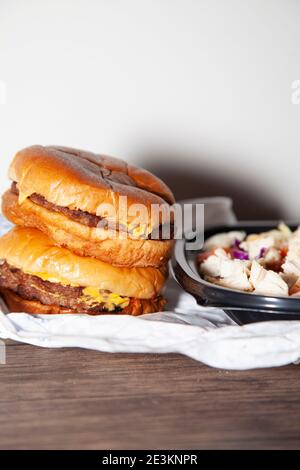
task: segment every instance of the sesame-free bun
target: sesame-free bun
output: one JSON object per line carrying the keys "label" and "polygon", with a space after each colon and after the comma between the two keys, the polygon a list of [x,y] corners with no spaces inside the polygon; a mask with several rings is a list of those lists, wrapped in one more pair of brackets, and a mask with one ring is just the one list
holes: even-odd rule
{"label": "sesame-free bun", "polygon": [[56,246],[45,234],[36,229],[20,227],[15,227],[0,238],[0,259],[6,261],[10,266],[20,269],[24,272],[33,275],[48,276],[49,280],[56,279],[62,284],[93,287],[109,291],[123,296],[141,299],[153,299],[158,296],[164,284],[167,274],[165,266],[159,269],[151,267],[143,268],[134,268],[116,267],[93,258],[79,256],[64,248]]}
{"label": "sesame-free bun", "polygon": [[127,206],[129,207],[133,204],[142,204],[147,212],[147,217],[150,225],[154,226],[165,221],[165,215],[160,214],[159,220],[151,221],[151,204],[171,204],[175,201],[172,192],[161,180],[146,170],[128,164],[120,159],[66,147],[52,146],[45,147],[37,145],[19,151],[10,165],[9,174],[10,178],[17,183],[18,190],[27,197],[35,193],[42,196],[48,201],[53,204],[71,209],[84,211],[97,216],[105,216],[107,210],[105,205],[110,204],[116,209],[116,222],[129,225],[138,217],[136,213],[119,213],[120,196],[127,196]]}
{"label": "sesame-free bun", "polygon": [[18,201],[18,196],[9,190],[3,195],[2,202],[2,211],[6,218],[16,225],[37,228],[42,231],[58,245],[69,249],[81,256],[88,256],[97,258],[104,262],[117,266],[132,267],[145,267],[147,266],[158,267],[166,263],[170,257],[174,242],[173,240],[161,240],[121,238],[110,238],[107,234],[107,230],[99,227],[89,227],[70,219],[63,214],[49,210],[27,199],[20,205]]}
{"label": "sesame-free bun", "polygon": [[[68,314],[81,313],[80,311],[76,311],[63,307],[55,305],[47,305],[43,304],[38,301],[28,300],[24,299],[19,295],[8,289],[1,288],[0,292],[10,312],[24,312],[32,314]],[[159,298],[146,300],[144,299],[131,299],[129,305],[120,312],[115,313],[116,315],[125,314],[134,316],[161,311],[164,307],[166,301],[161,297],[157,297]],[[102,312],[100,313],[95,313],[92,315],[114,314],[114,312]]]}

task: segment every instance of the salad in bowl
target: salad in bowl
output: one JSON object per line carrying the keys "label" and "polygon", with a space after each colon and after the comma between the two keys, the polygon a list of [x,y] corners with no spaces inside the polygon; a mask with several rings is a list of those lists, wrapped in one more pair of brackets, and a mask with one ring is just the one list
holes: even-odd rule
{"label": "salad in bowl", "polygon": [[216,234],[206,240],[203,249],[197,256],[197,262],[200,274],[207,281],[225,287],[249,293],[274,296],[295,297],[300,297],[300,227],[293,232],[287,225],[281,222],[277,228],[264,232],[248,235],[243,231],[232,231]]}

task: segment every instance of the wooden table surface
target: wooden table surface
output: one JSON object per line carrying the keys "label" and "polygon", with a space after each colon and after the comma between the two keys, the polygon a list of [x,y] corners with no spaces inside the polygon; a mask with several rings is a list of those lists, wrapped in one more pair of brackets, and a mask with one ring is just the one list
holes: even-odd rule
{"label": "wooden table surface", "polygon": [[275,369],[237,372],[229,372],[209,368],[190,359],[177,355],[108,354],[76,349],[44,349],[9,341],[7,345],[7,364],[0,367],[0,449],[130,449],[147,448],[234,449],[264,448],[275,449],[300,449],[300,367],[292,366]]}

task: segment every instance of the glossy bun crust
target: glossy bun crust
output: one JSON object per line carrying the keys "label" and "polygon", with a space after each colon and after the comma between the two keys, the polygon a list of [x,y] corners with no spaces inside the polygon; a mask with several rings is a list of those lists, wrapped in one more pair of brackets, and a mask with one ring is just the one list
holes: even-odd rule
{"label": "glossy bun crust", "polygon": [[[159,211],[158,216],[154,216],[151,210],[154,204],[159,206],[163,205],[168,207],[175,201],[172,192],[160,179],[147,171],[128,164],[119,159],[70,148],[51,146],[45,147],[36,145],[19,151],[10,166],[9,175],[16,184],[20,197],[11,190],[4,195],[2,210],[6,217],[15,224],[37,228],[47,234],[57,244],[68,248],[81,256],[89,256],[117,266],[140,267],[150,266],[158,267],[166,263],[170,257],[174,241],[143,238],[120,237],[118,232],[113,232],[109,229],[93,227],[72,219],[68,214],[55,211],[54,206],[84,213],[106,219],[107,215],[107,203],[114,209],[115,213],[110,220],[119,224],[126,230],[137,221],[137,212],[121,211],[123,196],[127,196],[127,209],[133,204],[143,204],[145,226],[148,233],[173,220],[173,212]],[[46,207],[29,199],[32,195],[38,195],[53,206]],[[111,232],[114,237],[107,237]]]}
{"label": "glossy bun crust", "polygon": [[125,239],[117,238],[108,239],[106,230],[99,228],[89,227],[68,218],[63,214],[51,211],[34,203],[30,199],[26,199],[22,204],[18,204],[18,196],[9,190],[3,195],[2,202],[2,211],[6,218],[16,225],[37,228],[43,232],[53,240],[55,244],[69,249],[82,256],[88,256],[97,258],[105,262],[116,266],[139,267],[151,266],[158,267],[166,263],[170,257],[174,243],[174,240],[150,240],[146,239],[135,240],[128,238]]}
{"label": "glossy bun crust", "polygon": [[[37,301],[26,300],[21,297],[10,290],[1,288],[0,292],[10,312],[24,312],[32,314],[78,314],[82,312],[54,305],[45,305]],[[112,314],[119,315],[126,314],[136,316],[148,313],[162,311],[166,302],[161,296],[156,299],[149,300],[131,299],[129,306],[117,313],[111,312],[105,312],[93,314],[94,315]]]}
{"label": "glossy bun crust", "polygon": [[[17,183],[19,191],[28,196],[34,193],[41,195],[48,201],[57,205],[83,211],[101,216],[99,209],[100,204],[112,204],[118,212],[120,196],[127,196],[128,206],[138,203],[143,205],[147,208],[150,221],[151,209],[151,204],[171,204],[175,201],[172,192],[161,180],[146,170],[128,164],[124,161],[111,157],[65,147],[51,146],[45,147],[36,145],[24,149],[17,153],[10,166],[9,173],[10,178]],[[127,220],[118,221],[129,223],[136,218],[136,214],[127,214]]]}

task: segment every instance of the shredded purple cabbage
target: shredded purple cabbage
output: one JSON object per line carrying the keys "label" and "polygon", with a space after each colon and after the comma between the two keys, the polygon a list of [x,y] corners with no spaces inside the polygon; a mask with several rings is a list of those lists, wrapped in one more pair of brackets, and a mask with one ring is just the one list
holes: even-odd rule
{"label": "shredded purple cabbage", "polygon": [[240,245],[241,241],[240,241],[237,239],[235,239],[231,252],[233,257],[236,259],[245,260],[249,260],[249,256],[248,252],[241,248]]}
{"label": "shredded purple cabbage", "polygon": [[257,259],[259,259],[265,256],[267,250],[268,249],[264,247],[260,249],[260,252],[258,256],[257,255]]}
{"label": "shredded purple cabbage", "polygon": [[233,244],[233,248],[235,248],[239,250],[241,249],[242,250],[240,247],[240,245],[241,241],[237,239],[235,239]]}
{"label": "shredded purple cabbage", "polygon": [[249,260],[249,256],[247,252],[243,250],[239,249],[233,249],[231,252],[233,257],[236,259],[245,260]]}

